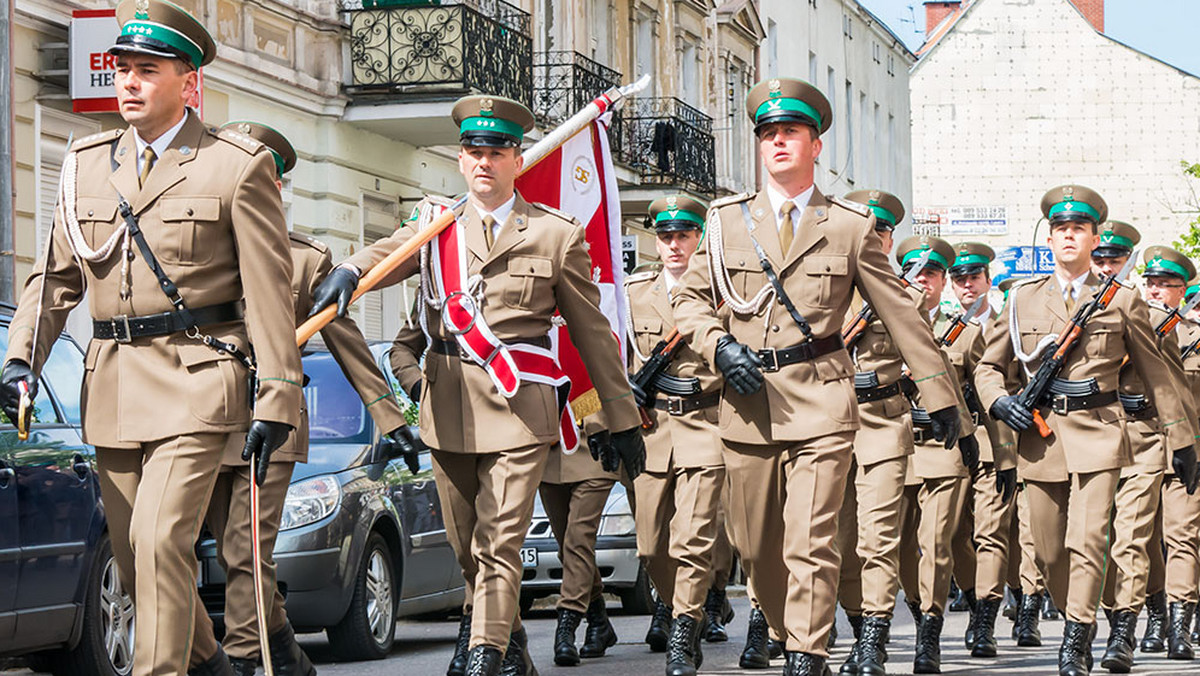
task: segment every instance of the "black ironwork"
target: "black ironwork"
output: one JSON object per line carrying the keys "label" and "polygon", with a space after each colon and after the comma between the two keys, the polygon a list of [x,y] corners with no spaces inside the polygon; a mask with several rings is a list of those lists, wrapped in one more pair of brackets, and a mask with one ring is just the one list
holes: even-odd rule
{"label": "black ironwork", "polygon": [[626,101],[615,116],[610,136],[615,159],[629,166],[639,173],[644,184],[671,185],[713,195],[716,189],[715,168],[715,139],[712,132],[712,119],[699,110],[674,97],[634,98]]}
{"label": "black ironwork", "polygon": [[501,0],[460,0],[452,4],[438,4],[434,1],[390,0],[352,0],[342,5],[349,14],[351,47],[352,81],[346,90],[352,93],[453,93],[476,91],[508,97],[532,105],[532,40],[529,35],[530,15]]}
{"label": "black ironwork", "polygon": [[603,92],[621,84],[621,73],[574,51],[547,51],[535,54],[533,66],[533,112],[540,123],[549,126],[554,126],[564,121]]}

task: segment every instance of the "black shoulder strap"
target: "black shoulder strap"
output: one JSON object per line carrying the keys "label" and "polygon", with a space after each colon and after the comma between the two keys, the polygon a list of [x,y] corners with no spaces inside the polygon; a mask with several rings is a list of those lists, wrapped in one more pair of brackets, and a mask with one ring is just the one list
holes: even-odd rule
{"label": "black shoulder strap", "polygon": [[746,201],[742,201],[740,204],[749,236],[759,258],[760,264],[769,282],[774,289],[779,303],[783,305],[793,320],[808,340],[814,339],[811,327],[804,316],[800,313],[784,289],[764,251],[754,235],[749,207]]}

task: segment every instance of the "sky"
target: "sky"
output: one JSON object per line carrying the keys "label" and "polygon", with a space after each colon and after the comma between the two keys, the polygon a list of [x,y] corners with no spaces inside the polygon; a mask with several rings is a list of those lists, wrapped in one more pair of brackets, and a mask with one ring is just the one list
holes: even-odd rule
{"label": "sky", "polygon": [[[1105,33],[1111,37],[1188,72],[1200,75],[1200,51],[1195,44],[1195,30],[1200,24],[1200,0],[1106,0]],[[882,20],[914,51],[921,45],[924,39],[924,9],[922,0],[857,0]]]}

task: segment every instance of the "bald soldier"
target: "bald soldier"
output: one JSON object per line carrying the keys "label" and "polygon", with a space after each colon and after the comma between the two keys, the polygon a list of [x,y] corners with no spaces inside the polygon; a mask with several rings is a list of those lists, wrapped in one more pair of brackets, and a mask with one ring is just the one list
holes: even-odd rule
{"label": "bald soldier", "polygon": [[[556,310],[565,321],[598,395],[600,432],[588,439],[589,450],[612,472],[622,464],[633,479],[641,472],[645,455],[636,407],[626,379],[619,347],[599,306],[600,292],[592,281],[583,228],[568,215],[525,201],[515,189],[515,180],[522,168],[521,145],[535,118],[521,103],[493,95],[460,98],[451,113],[460,130],[459,168],[469,189],[462,205],[429,196],[393,235],[359,252],[333,271],[314,293],[314,313],[336,302],[339,316],[345,314],[360,275],[407,242],[438,214],[452,208],[456,222],[432,243],[426,256],[409,258],[386,278],[394,283],[420,273],[424,290],[418,302],[428,345],[420,385],[420,435],[431,448],[436,480],[449,538],[464,572],[475,569],[466,672],[481,676],[536,673],[527,651],[525,630],[516,626],[522,566],[519,557],[548,455],[568,431],[556,388],[545,383],[558,375],[549,344]],[[418,362],[424,345],[403,343],[392,349],[409,349],[409,363]],[[515,353],[541,358],[522,368],[517,368]],[[456,654],[451,673],[461,668]]]}
{"label": "bald soldier", "polygon": [[[1018,431],[1019,471],[1026,482],[1036,554],[1047,574],[1048,590],[1067,617],[1059,658],[1059,673],[1064,676],[1080,676],[1089,672],[1097,604],[1103,581],[1107,526],[1122,468],[1132,463],[1124,413],[1117,395],[1120,365],[1126,354],[1147,386],[1147,395],[1157,408],[1169,448],[1187,469],[1189,484],[1195,475],[1193,423],[1169,381],[1155,376],[1168,368],[1157,348],[1145,302],[1129,289],[1118,288],[1110,304],[1092,314],[1050,385],[1051,393],[1031,410],[1005,384],[1007,370],[1014,357],[1022,362],[1025,378],[1037,371],[1047,350],[1077,312],[1100,292],[1104,283],[1090,269],[1092,251],[1100,242],[1098,226],[1107,219],[1107,206],[1099,194],[1082,186],[1066,185],[1048,190],[1040,206],[1051,227],[1047,242],[1055,257],[1055,273],[1012,287],[1008,301],[1007,320],[996,323],[999,329],[990,335],[975,378],[981,401],[993,416]],[[1035,411],[1049,427],[1045,438],[1033,424]]]}
{"label": "bald soldier", "polygon": [[735,544],[752,578],[769,624],[786,633],[786,675],[820,675],[826,669],[827,639],[834,617],[839,561],[837,545],[838,515],[849,472],[854,435],[860,424],[853,384],[853,365],[839,334],[854,288],[859,290],[889,327],[918,384],[926,393],[937,436],[951,447],[958,439],[959,422],[954,387],[926,325],[912,306],[882,251],[874,226],[875,216],[868,207],[821,194],[813,183],[814,163],[821,150],[820,136],[832,123],[829,103],[815,87],[798,79],[775,78],[758,83],[747,96],[747,110],[755,127],[760,157],[767,168],[767,186],[756,195],[741,195],[716,202],[709,208],[707,238],[691,261],[674,298],[675,319],[688,344],[726,378],[718,416],[732,503],[742,508],[729,518],[745,520],[732,531],[746,536]]}
{"label": "bald soldier", "polygon": [[[87,294],[94,325],[85,360],[83,435],[94,446],[110,534],[121,579],[132,590],[137,616],[133,673],[137,676],[184,674],[194,656],[193,674],[230,674],[230,668],[196,592],[195,544],[226,447],[234,447],[263,464],[297,424],[301,398],[299,354],[294,343],[286,228],[270,152],[259,142],[239,133],[207,126],[184,105],[197,88],[197,69],[215,58],[215,44],[199,22],[175,5],[155,0],[125,1],[115,11],[122,30],[110,51],[118,57],[114,81],[119,109],[129,128],[96,134],[73,143],[65,163],[66,176],[46,256],[35,265],[12,321],[5,366],[0,377],[0,401],[11,420],[16,420],[21,385],[35,393],[38,374],[69,313]],[[257,371],[249,371],[252,344]]]}

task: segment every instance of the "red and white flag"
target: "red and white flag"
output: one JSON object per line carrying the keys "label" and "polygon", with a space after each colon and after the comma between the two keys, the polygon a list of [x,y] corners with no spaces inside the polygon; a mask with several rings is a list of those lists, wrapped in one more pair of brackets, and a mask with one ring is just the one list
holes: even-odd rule
{"label": "red and white flag", "polygon": [[[611,112],[607,112],[518,178],[517,188],[526,200],[541,203],[573,215],[585,226],[585,235],[592,263],[592,278],[600,290],[602,311],[608,320],[621,352],[621,364],[625,363],[625,313],[623,288],[624,272],[621,262],[620,206],[608,137]],[[553,347],[565,372],[571,380],[570,404],[577,420],[600,410],[600,400],[576,349],[571,342],[566,327],[559,327],[552,335]]]}

